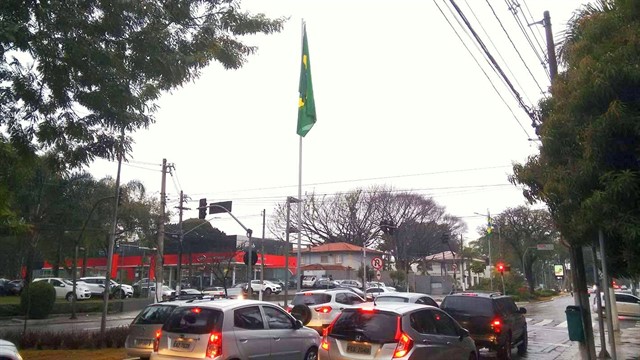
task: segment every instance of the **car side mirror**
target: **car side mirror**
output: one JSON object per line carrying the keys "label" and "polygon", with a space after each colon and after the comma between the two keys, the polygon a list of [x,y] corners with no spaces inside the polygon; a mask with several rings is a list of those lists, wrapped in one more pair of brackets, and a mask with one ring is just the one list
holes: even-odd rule
{"label": "car side mirror", "polygon": [[304,326],[301,320],[297,320],[296,318],[295,325],[295,329],[299,329],[303,327]]}
{"label": "car side mirror", "polygon": [[464,328],[460,328],[459,335],[460,333],[460,340],[462,340],[466,337],[469,337],[470,335],[469,331],[468,330]]}
{"label": "car side mirror", "polygon": [[66,287],[66,284],[62,283],[61,282],[60,287]]}
{"label": "car side mirror", "polygon": [[524,314],[528,313],[527,312],[526,308],[522,307],[519,308],[519,313]]}

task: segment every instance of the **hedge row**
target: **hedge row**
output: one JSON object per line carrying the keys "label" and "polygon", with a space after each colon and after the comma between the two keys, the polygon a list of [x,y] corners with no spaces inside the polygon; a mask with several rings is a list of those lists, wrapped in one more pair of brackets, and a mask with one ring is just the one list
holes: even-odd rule
{"label": "hedge row", "polygon": [[[90,313],[101,312],[103,308],[103,303],[99,301],[93,301],[89,302],[83,301],[76,301],[76,313]],[[24,312],[20,309],[20,304],[5,304],[0,306],[0,317],[24,316]],[[72,310],[72,303],[64,301],[66,302],[57,302],[54,304],[50,314],[71,314]],[[108,311],[111,312],[122,312],[123,300],[110,300]]]}
{"label": "hedge row", "polygon": [[28,331],[23,334],[18,331],[7,332],[3,334],[3,338],[17,345],[19,349],[56,350],[62,350],[67,349],[71,350],[82,349],[97,349],[105,347],[110,348],[120,348],[124,347],[126,338],[128,333],[128,326],[123,326],[116,328],[112,328],[106,329],[104,337],[101,337],[99,332],[74,331],[68,332],[40,331]]}

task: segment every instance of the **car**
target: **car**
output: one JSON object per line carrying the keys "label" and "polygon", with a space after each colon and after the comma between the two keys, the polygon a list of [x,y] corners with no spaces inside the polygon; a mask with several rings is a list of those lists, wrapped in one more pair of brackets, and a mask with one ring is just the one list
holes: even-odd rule
{"label": "car", "polygon": [[202,293],[205,295],[213,297],[224,297],[226,296],[225,289],[224,287],[209,287],[204,289],[203,289]]}
{"label": "car", "polygon": [[[640,297],[633,295],[634,294],[616,292],[615,295],[616,306],[617,312],[619,316],[623,316],[640,317]],[[592,302],[592,310],[597,313],[597,300],[594,295]],[[604,293],[600,293],[601,299],[601,303],[604,310],[605,302]]]}
{"label": "car", "polygon": [[129,327],[128,334],[125,341],[125,349],[128,356],[133,357],[138,357],[142,359],[148,359],[153,351],[153,344],[156,332],[160,329],[173,310],[180,305],[189,302],[186,300],[175,300],[150,304],[143,309],[134,319]]}
{"label": "car", "polygon": [[372,281],[371,282],[367,282],[367,288],[379,287],[380,288],[385,288],[391,291],[396,291],[396,288],[394,287],[388,286],[382,282]]}
{"label": "car", "polygon": [[301,320],[304,325],[314,329],[321,333],[336,317],[344,308],[366,302],[365,299],[348,289],[337,288],[328,290],[314,290],[299,292],[295,294],[287,309],[295,318]]}
{"label": "car", "polygon": [[263,291],[266,296],[270,295],[271,293],[278,294],[282,291],[282,287],[279,285],[266,280],[261,284],[260,280],[251,280],[251,288],[253,292],[256,292]]}
{"label": "car", "polygon": [[370,287],[365,290],[365,291],[369,297],[369,294],[375,298],[382,293],[394,293],[397,291],[393,291],[385,287]]}
{"label": "car", "polygon": [[[91,291],[92,296],[102,296],[104,292],[106,280],[106,277],[102,276],[94,276],[90,277],[82,277],[77,280],[84,282]],[[132,297],[134,291],[132,285],[122,284],[118,283],[112,279],[110,279],[110,292],[112,297],[119,298],[123,298]]]}
{"label": "car", "polygon": [[276,278],[271,278],[273,279],[264,279],[266,280],[279,285],[282,287],[280,288],[284,288],[285,284],[284,281]]}
{"label": "car", "polygon": [[21,360],[23,359],[19,352],[14,344],[9,341],[0,339],[0,359],[5,360]]}
{"label": "car", "polygon": [[18,280],[14,280],[10,281],[6,284],[5,285],[5,289],[8,295],[20,295],[24,286],[24,280],[20,279]]}
{"label": "car", "polygon": [[320,289],[330,289],[335,288],[339,286],[339,283],[335,281],[331,280],[327,278],[323,278],[315,281],[313,288]]}
{"label": "car", "polygon": [[494,293],[463,292],[445,296],[439,307],[453,317],[460,325],[468,330],[475,341],[477,347],[482,355],[492,353],[500,359],[510,359],[512,348],[517,347],[518,354],[522,355],[527,352],[528,342],[527,322],[524,316],[526,308],[518,308],[512,297]]}
{"label": "car", "polygon": [[313,288],[315,283],[318,278],[319,277],[313,276],[303,276],[302,280],[301,285],[303,288]]}
{"label": "car", "polygon": [[[174,296],[175,296],[175,291],[165,285],[163,285],[161,291],[161,299],[158,300],[167,300]],[[156,288],[155,284],[151,284],[149,288],[149,295],[150,297],[154,297],[156,292]]]}
{"label": "car", "polygon": [[396,302],[413,303],[433,306],[438,307],[437,302],[433,298],[428,295],[421,293],[390,292],[381,293],[375,298],[376,304],[387,302]]}
{"label": "car", "polygon": [[[74,297],[73,292],[73,283],[69,280],[61,278],[37,278],[32,281],[37,282],[42,281],[50,283],[55,289],[57,298],[63,298],[68,301],[72,301]],[[91,291],[87,286],[80,282],[76,282],[76,293],[75,298],[78,300],[83,300],[91,298]]]}
{"label": "car", "polygon": [[180,293],[178,294],[177,295],[175,291],[172,292],[171,296],[172,300],[173,298],[178,299],[191,299],[202,298],[204,297],[204,293],[196,289],[187,288],[184,288],[180,289]]}
{"label": "car", "polygon": [[339,285],[338,288],[348,290],[354,293],[355,293],[362,298],[368,301],[373,301],[374,297],[370,294],[367,294],[359,288],[349,286],[345,286]]}
{"label": "car", "polygon": [[212,301],[197,300],[191,303],[182,305],[174,309],[156,336],[154,343],[154,350],[151,355],[151,360],[188,359],[210,359],[214,358],[225,359],[279,359],[316,360],[320,337],[317,332],[305,326],[277,305],[268,302],[248,300],[223,299]]}
{"label": "car", "polygon": [[351,287],[362,288],[362,284],[360,281],[356,280],[348,279],[350,280],[339,280],[337,281],[340,286],[345,287]]}
{"label": "car", "polygon": [[477,359],[478,355],[474,340],[469,336],[469,332],[443,311],[436,307],[410,303],[389,302],[373,304],[369,303],[345,309],[324,332],[319,352],[319,360],[338,359],[342,360],[359,359],[397,359],[410,360],[433,359]]}

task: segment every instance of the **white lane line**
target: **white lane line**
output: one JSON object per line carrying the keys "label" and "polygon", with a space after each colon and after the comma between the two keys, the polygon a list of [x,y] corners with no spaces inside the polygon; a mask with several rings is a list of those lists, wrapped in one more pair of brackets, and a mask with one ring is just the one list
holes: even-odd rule
{"label": "white lane line", "polygon": [[557,328],[567,328],[568,324],[567,326],[567,321],[565,321],[555,326]]}
{"label": "white lane line", "polygon": [[544,320],[538,323],[533,324],[531,325],[540,326],[544,326],[553,322],[553,320],[549,319],[544,319]]}

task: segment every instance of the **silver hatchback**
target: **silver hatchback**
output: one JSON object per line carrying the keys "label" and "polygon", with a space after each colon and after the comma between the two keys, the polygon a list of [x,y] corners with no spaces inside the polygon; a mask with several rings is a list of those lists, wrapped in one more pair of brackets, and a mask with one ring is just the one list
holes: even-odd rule
{"label": "silver hatchback", "polygon": [[182,305],[173,311],[162,328],[156,335],[151,360],[178,359],[241,359],[316,360],[320,337],[315,330],[305,327],[280,307],[271,303],[259,301],[222,299],[224,300],[200,301]]}
{"label": "silver hatchback", "polygon": [[357,360],[400,359],[404,360],[431,359],[477,359],[476,347],[468,332],[459,326],[456,321],[437,307],[416,304],[390,302],[374,304],[370,303],[354,308],[345,309],[325,331],[319,352],[319,360]]}

